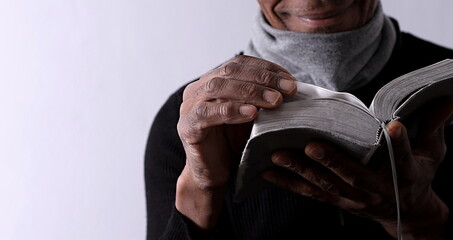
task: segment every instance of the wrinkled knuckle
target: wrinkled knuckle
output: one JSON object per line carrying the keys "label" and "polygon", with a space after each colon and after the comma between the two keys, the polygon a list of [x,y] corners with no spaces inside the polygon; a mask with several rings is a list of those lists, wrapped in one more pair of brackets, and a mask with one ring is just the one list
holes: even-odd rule
{"label": "wrinkled knuckle", "polygon": [[234,107],[233,103],[228,103],[230,102],[223,104],[221,104],[218,109],[218,114],[221,118],[226,119],[228,119],[232,117],[234,113]]}
{"label": "wrinkled knuckle", "polygon": [[226,118],[224,117],[228,116],[229,112],[229,108],[228,108],[227,104],[223,104],[219,106],[218,111],[218,115],[222,117],[222,118]]}
{"label": "wrinkled knuckle", "polygon": [[197,82],[193,82],[189,84],[184,88],[183,94],[189,94],[187,93],[192,92],[195,87],[196,83]]}
{"label": "wrinkled knuckle", "polygon": [[276,71],[276,65],[273,64],[273,63],[265,61],[261,61],[258,65],[260,68],[264,69],[268,69],[272,71]]}
{"label": "wrinkled knuckle", "polygon": [[240,65],[237,63],[233,62],[229,62],[225,64],[220,68],[220,73],[222,76],[229,77],[236,75],[239,71],[240,69]]}
{"label": "wrinkled knuckle", "polygon": [[186,100],[194,97],[195,96],[194,94],[196,91],[198,87],[199,89],[200,83],[199,85],[199,80],[198,80],[186,86],[183,92],[183,101],[187,101]]}
{"label": "wrinkled knuckle", "polygon": [[240,84],[242,85],[238,88],[237,89],[238,95],[248,97],[256,95],[257,90],[254,84],[244,83],[245,84]]}
{"label": "wrinkled knuckle", "polygon": [[180,119],[177,124],[177,128],[178,136],[179,134],[180,138],[185,139],[187,134],[186,133],[186,129],[185,125],[182,121],[181,119]]}
{"label": "wrinkled knuckle", "polygon": [[180,137],[182,137],[186,136],[188,121],[187,122],[188,116],[190,114],[186,113],[184,114],[183,108],[184,102],[181,106],[180,111],[180,116],[177,123],[177,131]]}
{"label": "wrinkled knuckle", "polygon": [[325,157],[323,162],[322,160],[322,163],[325,167],[330,169],[333,170],[339,169],[339,161],[334,161],[336,160],[326,157]]}
{"label": "wrinkled knuckle", "polygon": [[209,93],[216,93],[220,91],[224,87],[226,83],[226,79],[221,78],[217,77],[215,77],[211,79],[205,84],[205,91]]}
{"label": "wrinkled knuckle", "polygon": [[313,173],[305,168],[294,165],[293,170],[294,172],[303,177],[309,181],[311,182],[315,181],[316,177]]}
{"label": "wrinkled knuckle", "polygon": [[262,84],[269,84],[275,79],[274,75],[270,72],[265,70],[260,70],[257,75],[257,81]]}
{"label": "wrinkled knuckle", "polygon": [[177,124],[177,128],[178,134],[181,139],[184,143],[191,144],[197,141],[197,134],[199,131],[200,130],[196,128],[196,125],[194,125],[187,121],[180,119],[180,120]]}
{"label": "wrinkled knuckle", "polygon": [[297,166],[297,164],[293,161],[288,161],[282,166],[289,170],[294,172],[300,175],[303,173],[303,170]]}
{"label": "wrinkled knuckle", "polygon": [[195,117],[191,119],[193,120],[190,122],[193,124],[200,121],[198,120],[200,119],[204,119],[208,118],[210,114],[210,110],[207,104],[205,104],[201,103],[196,106],[194,110],[195,114],[194,113]]}

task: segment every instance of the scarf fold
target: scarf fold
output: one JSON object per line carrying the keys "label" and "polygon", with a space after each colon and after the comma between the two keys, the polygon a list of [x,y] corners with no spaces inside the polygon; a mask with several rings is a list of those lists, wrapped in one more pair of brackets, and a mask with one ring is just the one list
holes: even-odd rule
{"label": "scarf fold", "polygon": [[365,25],[360,28],[344,32],[322,34],[304,33],[275,29],[268,24],[260,11],[253,25],[251,42],[243,53],[276,63],[287,69],[299,81],[315,85],[336,91],[350,91],[358,88],[370,82],[383,68],[390,57],[396,41],[396,31],[391,21],[383,12],[381,4],[379,4],[373,18]]}

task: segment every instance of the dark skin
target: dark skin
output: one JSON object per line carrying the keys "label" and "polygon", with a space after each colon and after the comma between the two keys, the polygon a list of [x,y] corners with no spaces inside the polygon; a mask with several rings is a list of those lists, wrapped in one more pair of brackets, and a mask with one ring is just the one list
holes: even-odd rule
{"label": "dark skin", "polygon": [[270,109],[279,107],[283,102],[284,97],[294,95],[296,91],[295,79],[283,68],[273,63],[256,58],[245,56],[239,56],[215,70],[204,75],[197,81],[187,86],[183,95],[183,102],[180,109],[180,118],[178,124],[178,132],[182,140],[187,157],[186,165],[177,181],[176,206],[179,211],[194,222],[202,230],[207,231],[215,226],[223,206],[225,192],[232,167],[237,165],[235,160],[243,148],[251,129],[251,123],[257,116],[258,108],[265,108]]}
{"label": "dark skin", "polygon": [[[285,97],[292,96],[296,91],[295,78],[282,67],[264,60],[247,56],[239,56],[203,76],[197,81],[187,86],[184,92],[178,125],[178,132],[182,140],[186,155],[186,165],[178,179],[176,197],[176,208],[196,225],[201,232],[208,232],[215,227],[223,207],[225,194],[232,169],[238,166],[237,159],[243,148],[251,129],[251,124],[256,117],[260,108],[270,109],[280,107]],[[263,172],[263,176],[266,180],[305,196],[337,206],[356,215],[376,221],[390,234],[396,238],[396,216],[395,199],[389,167],[382,167],[376,171],[372,171],[344,153],[333,145],[325,142],[311,142],[305,148],[305,153],[298,153],[287,150],[276,151],[271,157],[277,168]],[[387,127],[392,139],[398,173],[400,195],[401,213],[404,218],[402,228],[405,239],[443,239],[443,232],[450,210],[431,188],[436,169],[444,158],[446,150],[443,133],[444,123],[453,113],[453,101],[449,100],[435,108],[430,108],[427,121],[427,128],[421,130],[417,145],[411,149],[404,125],[399,122],[392,122]],[[331,32],[346,31],[362,26],[372,17],[377,1],[330,0],[258,0],[266,18],[273,27],[290,31],[321,32]],[[307,161],[299,154],[307,154],[313,161]],[[298,16],[305,16],[302,20]]]}
{"label": "dark skin", "polygon": [[257,0],[263,13],[268,21],[274,28],[298,32],[311,33],[329,33],[346,31],[361,27],[369,21],[373,15],[378,3],[378,0]]}

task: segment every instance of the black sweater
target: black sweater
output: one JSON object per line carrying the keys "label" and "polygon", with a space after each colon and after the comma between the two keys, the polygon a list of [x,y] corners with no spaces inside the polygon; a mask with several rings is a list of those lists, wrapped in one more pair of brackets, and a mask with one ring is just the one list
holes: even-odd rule
{"label": "black sweater", "polygon": [[[311,200],[287,190],[277,187],[268,189],[240,203],[233,202],[234,185],[232,181],[227,195],[225,199],[225,208],[219,225],[210,237],[214,239],[369,239],[391,239],[383,229],[375,222],[357,217],[332,206]],[[193,233],[191,224],[174,206],[177,179],[185,164],[185,154],[176,127],[179,117],[179,108],[182,101],[184,86],[170,96],[157,115],[151,128],[147,145],[145,157],[145,172],[147,211],[147,239],[200,239]],[[447,58],[453,58],[453,51],[418,38],[410,34],[399,32],[396,46],[389,61],[379,75],[370,84],[351,92],[368,105],[377,90],[389,81],[403,74]],[[453,182],[452,176],[453,128],[446,128],[446,138],[448,149],[446,158],[440,166],[436,175],[433,186],[434,190],[446,203],[451,210],[453,205],[449,183]]]}

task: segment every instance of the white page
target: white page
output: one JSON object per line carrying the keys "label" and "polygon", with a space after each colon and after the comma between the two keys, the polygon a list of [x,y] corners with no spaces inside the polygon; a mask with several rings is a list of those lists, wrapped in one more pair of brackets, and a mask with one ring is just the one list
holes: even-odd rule
{"label": "white page", "polygon": [[296,101],[301,100],[321,98],[330,99],[342,99],[355,105],[363,109],[368,112],[370,111],[367,106],[355,96],[349,93],[345,92],[340,92],[334,91],[317,86],[310,84],[301,82],[297,82],[297,91],[296,95],[288,100],[288,102]]}

